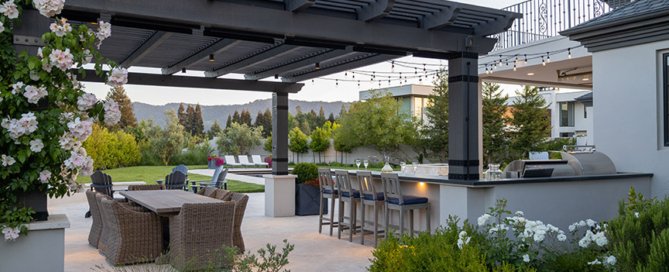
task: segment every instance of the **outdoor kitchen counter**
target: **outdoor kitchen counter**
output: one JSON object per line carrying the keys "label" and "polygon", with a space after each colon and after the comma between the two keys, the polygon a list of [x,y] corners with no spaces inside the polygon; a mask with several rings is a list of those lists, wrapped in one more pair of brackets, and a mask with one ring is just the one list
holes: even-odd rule
{"label": "outdoor kitchen counter", "polygon": [[[549,177],[545,178],[524,178],[504,179],[491,181],[479,180],[475,181],[449,180],[447,176],[429,175],[399,175],[403,194],[428,198],[431,205],[431,225],[433,230],[446,223],[449,216],[457,216],[461,223],[466,219],[475,224],[480,216],[488,212],[488,208],[493,207],[498,199],[507,199],[506,209],[512,212],[523,211],[526,218],[552,224],[566,231],[567,227],[574,222],[587,219],[600,220],[609,220],[618,215],[618,202],[625,199],[632,186],[639,193],[650,196],[651,179],[653,175],[649,173],[619,172],[615,174]],[[414,222],[420,224],[417,229],[424,229],[424,211],[416,214]],[[377,192],[382,192],[380,172],[372,172],[375,182]],[[349,171],[353,179],[356,175],[354,171]],[[357,178],[351,180],[357,183]],[[359,187],[354,183],[354,188]]]}

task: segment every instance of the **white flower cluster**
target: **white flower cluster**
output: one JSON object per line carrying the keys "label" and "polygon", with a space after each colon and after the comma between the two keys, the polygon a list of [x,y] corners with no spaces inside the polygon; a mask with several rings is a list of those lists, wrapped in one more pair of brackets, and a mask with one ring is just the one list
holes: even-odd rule
{"label": "white flower cluster", "polygon": [[37,104],[40,99],[48,95],[48,93],[46,87],[42,86],[38,88],[34,86],[29,85],[25,87],[25,91],[23,94],[28,100],[28,102],[33,104]]}
{"label": "white flower cluster", "polygon": [[0,5],[0,13],[1,13],[6,16],[10,19],[17,19],[19,15],[18,7],[17,6],[14,2],[13,0],[9,0]]}
{"label": "white flower cluster", "polygon": [[105,124],[110,125],[114,125],[118,123],[120,121],[121,117],[121,113],[118,104],[112,99],[108,99],[104,104],[104,111],[105,109],[104,118]]}
{"label": "white flower cluster", "polygon": [[56,36],[61,37],[65,36],[67,33],[72,31],[72,26],[68,23],[67,23],[65,18],[64,17],[60,23],[61,24],[56,23],[52,23],[50,26],[50,30],[56,34]]}
{"label": "white flower cluster", "polygon": [[17,120],[18,119],[3,119],[0,125],[1,126],[6,129],[10,132],[10,138],[16,140],[20,137],[24,135],[28,135],[36,130],[38,122],[34,113],[30,112],[28,113],[22,114],[22,118]]}
{"label": "white flower cluster", "polygon": [[65,0],[33,0],[33,3],[36,9],[39,10],[40,14],[47,17],[52,17],[60,13],[62,10],[64,6]]}
{"label": "white flower cluster", "polygon": [[68,127],[70,132],[73,137],[80,141],[85,141],[92,132],[92,125],[93,123],[89,120],[84,120],[82,121],[78,116],[77,118],[67,124]]}
{"label": "white flower cluster", "polygon": [[486,214],[483,215],[479,217],[477,221],[479,226],[484,226],[489,223],[489,222],[492,217],[491,215],[486,213]]}
{"label": "white flower cluster", "polygon": [[78,148],[81,146],[81,142],[75,140],[74,137],[66,133],[60,137],[59,142],[61,148],[67,151],[73,150]]}
{"label": "white flower cluster", "polygon": [[89,155],[88,157],[86,151],[83,147],[78,147],[70,152],[70,158],[64,161],[64,164],[67,169],[74,170],[80,170],[82,175],[87,176],[91,175],[93,172],[93,160]]}
{"label": "white flower cluster", "polygon": [[606,229],[601,227],[597,222],[591,219],[587,219],[587,220],[573,223],[569,228],[570,232],[575,232],[580,227],[588,227],[583,238],[579,242],[579,246],[586,248],[593,242],[602,247],[608,245],[608,240],[605,235],[606,235]]}
{"label": "white flower cluster", "polygon": [[82,111],[90,110],[98,101],[95,95],[91,93],[86,93],[78,98],[77,105],[79,110]]}
{"label": "white flower cluster", "polygon": [[459,249],[462,249],[463,245],[464,245],[468,244],[471,239],[471,237],[468,237],[466,231],[461,231],[459,234],[459,238],[457,242],[457,245]]}
{"label": "white flower cluster", "polygon": [[[100,43],[107,38],[111,36],[111,31],[112,31],[110,22],[109,24],[103,21],[100,21],[99,24],[98,32],[97,32],[96,36],[100,42]],[[98,44],[98,48],[99,50],[99,46]]]}
{"label": "white flower cluster", "polygon": [[2,164],[4,167],[13,165],[16,162],[14,158],[10,156],[3,154],[1,158]]}
{"label": "white flower cluster", "polygon": [[[69,69],[74,63],[73,59],[73,55],[70,53],[70,49],[68,48],[64,51],[63,51],[59,49],[54,49],[49,56],[50,60],[50,64],[58,68],[63,71],[65,71]],[[48,67],[49,70],[46,69],[44,70],[50,71],[51,67]]]}
{"label": "white flower cluster", "polygon": [[110,73],[107,84],[113,87],[122,85],[127,83],[128,79],[128,73],[127,69],[123,68],[114,68]]}
{"label": "white flower cluster", "polygon": [[12,85],[12,93],[13,95],[20,94],[22,91],[23,93],[23,87],[26,85],[22,82],[20,81]]}
{"label": "white flower cluster", "polygon": [[20,232],[20,228],[12,228],[5,226],[4,227],[2,231],[2,232],[6,240],[16,240],[19,236]]}
{"label": "white flower cluster", "polygon": [[47,170],[44,170],[40,172],[39,176],[39,180],[43,183],[48,183],[48,182],[51,178],[51,172]]}
{"label": "white flower cluster", "polygon": [[611,255],[611,256],[606,257],[603,262],[598,259],[594,259],[596,260],[586,263],[589,265],[599,265],[603,264],[607,266],[612,266],[616,264],[617,260],[615,257],[616,256]]}
{"label": "white flower cluster", "polygon": [[530,258],[528,254],[526,254],[522,256],[523,258],[523,262],[528,263],[530,262]]}
{"label": "white flower cluster", "polygon": [[34,140],[29,141],[30,149],[32,152],[41,152],[44,146],[43,141],[40,139],[36,139]]}

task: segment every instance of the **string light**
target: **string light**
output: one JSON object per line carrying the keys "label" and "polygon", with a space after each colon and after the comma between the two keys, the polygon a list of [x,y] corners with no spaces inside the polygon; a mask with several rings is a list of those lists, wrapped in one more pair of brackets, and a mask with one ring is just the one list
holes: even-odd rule
{"label": "string light", "polygon": [[315,82],[313,78],[312,81],[312,85],[315,85]]}
{"label": "string light", "polygon": [[542,65],[545,66],[546,64],[546,63],[543,56],[541,56],[542,61]]}
{"label": "string light", "polygon": [[529,64],[528,63],[527,56],[525,53],[524,57],[525,55],[525,65]]}
{"label": "string light", "polygon": [[417,68],[413,67],[415,68],[415,75],[417,75]]}
{"label": "string light", "polygon": [[572,57],[570,50],[570,48],[568,48],[568,58],[571,59]]}
{"label": "string light", "polygon": [[320,64],[318,61],[315,65],[315,69],[317,70],[320,69]]}
{"label": "string light", "polygon": [[500,59],[499,64],[500,68],[502,65],[502,57],[500,54]]}
{"label": "string light", "polygon": [[214,61],[214,54],[211,54],[209,58],[209,61],[212,62]]}
{"label": "string light", "polygon": [[394,72],[395,68],[395,66],[394,61],[390,62],[392,63],[391,72]]}
{"label": "string light", "polygon": [[388,85],[391,85],[391,78],[392,77],[388,76]]}
{"label": "string light", "polygon": [[346,78],[347,76],[347,70],[344,75]]}
{"label": "string light", "polygon": [[338,88],[339,84],[338,83],[338,79],[336,79],[336,88]]}
{"label": "string light", "polygon": [[427,64],[423,64],[423,68],[424,74],[427,74],[426,65]]}
{"label": "string light", "polygon": [[547,52],[547,62],[550,62],[550,54],[551,53]]}
{"label": "string light", "polygon": [[360,80],[358,80],[358,87],[359,89],[361,85],[360,84]]}
{"label": "string light", "polygon": [[486,69],[485,67],[486,70],[486,74],[489,74],[488,65],[487,64],[485,65]]}
{"label": "string light", "polygon": [[513,71],[516,71],[517,70],[516,65],[517,64],[514,64]]}
{"label": "string light", "polygon": [[352,78],[355,79],[355,73],[353,70],[352,74]]}
{"label": "string light", "polygon": [[375,78],[375,70],[372,75],[373,78]]}

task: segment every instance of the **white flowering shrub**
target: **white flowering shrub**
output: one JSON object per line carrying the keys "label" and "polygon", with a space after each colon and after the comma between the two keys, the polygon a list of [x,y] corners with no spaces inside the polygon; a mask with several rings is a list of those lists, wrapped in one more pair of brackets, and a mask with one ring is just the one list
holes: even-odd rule
{"label": "white flowering shrub", "polygon": [[[103,64],[108,66],[110,71],[107,75],[109,85],[116,86],[127,82],[127,70],[119,67],[113,62],[105,59],[97,52],[103,40],[111,36],[111,24],[101,21],[95,30],[84,24],[74,27],[64,18],[58,18],[66,0],[0,0],[0,152],[2,165],[0,170],[0,228],[6,240],[14,240],[27,230],[23,225],[31,220],[32,209],[23,206],[17,199],[26,192],[44,191],[51,197],[60,197],[71,194],[77,186],[75,181],[78,175],[90,175],[93,171],[93,161],[81,144],[91,135],[93,123],[97,121],[113,124],[119,121],[121,115],[117,104],[113,101],[99,101],[94,95],[85,93],[83,85],[76,80],[78,76],[84,77],[83,65],[94,62],[96,74],[104,77]],[[12,43],[13,25],[33,23],[19,21],[24,6],[32,6],[43,16],[56,18],[42,38],[45,45],[33,56],[25,52],[16,53]]]}

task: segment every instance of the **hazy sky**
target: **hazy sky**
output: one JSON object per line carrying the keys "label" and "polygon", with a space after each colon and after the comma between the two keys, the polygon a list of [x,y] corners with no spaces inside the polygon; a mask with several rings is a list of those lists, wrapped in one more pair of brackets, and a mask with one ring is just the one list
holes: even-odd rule
{"label": "hazy sky", "polygon": [[[272,97],[269,93],[201,89],[176,88],[152,86],[125,85],[128,96],[132,101],[158,105],[162,105],[174,102],[181,102],[193,104],[198,103],[202,105],[223,105],[247,103],[259,99],[264,99]],[[343,73],[329,75],[323,79],[316,79],[313,83],[309,80],[298,94],[290,95],[290,99],[313,101],[353,101],[358,100],[358,91],[373,88],[379,88],[378,81],[371,82],[369,76],[356,75],[355,80],[360,80],[361,87],[359,88],[357,82],[345,82],[345,80],[352,80],[350,72],[346,77]],[[459,2],[495,8],[503,8],[522,1],[520,0],[455,0]],[[426,64],[427,69],[437,69],[447,62],[438,60],[408,57],[395,60],[406,62],[417,63],[420,68],[421,64]],[[93,93],[100,98],[104,98],[109,90],[107,86],[97,83],[86,83],[86,91]],[[392,71],[390,62],[358,68],[357,70],[381,73]],[[402,67],[396,63],[394,72],[402,72],[406,74],[415,74],[415,69]],[[431,77],[422,81],[417,80],[408,80],[407,84],[429,84],[433,81]],[[130,72],[154,72],[159,73],[158,69],[131,68]],[[243,78],[243,75],[231,75],[224,78]],[[382,81],[381,88],[388,87],[388,80]],[[201,71],[196,71],[192,75],[203,75]],[[389,86],[397,86],[400,82],[394,82]],[[340,79],[338,88],[334,79]],[[514,88],[516,87],[503,86],[507,88]],[[376,77],[382,80],[383,76]],[[191,75],[189,71],[186,75]]]}

